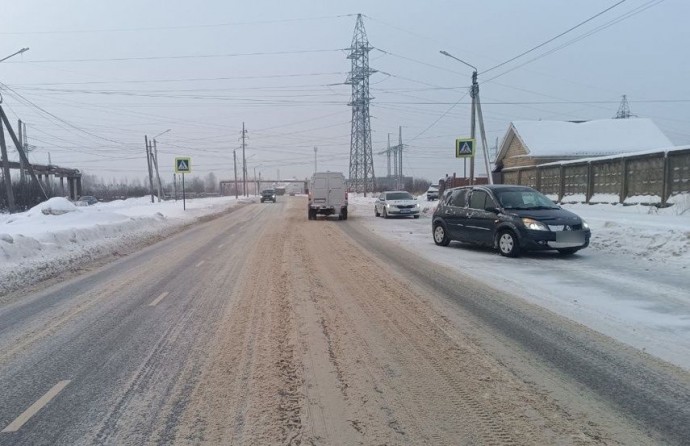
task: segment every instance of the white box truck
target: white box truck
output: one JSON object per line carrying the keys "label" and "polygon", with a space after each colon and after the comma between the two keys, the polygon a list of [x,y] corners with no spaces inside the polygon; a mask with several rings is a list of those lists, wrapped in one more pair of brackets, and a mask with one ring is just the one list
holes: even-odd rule
{"label": "white box truck", "polygon": [[348,203],[346,182],[343,174],[339,172],[317,172],[312,176],[309,187],[308,216],[308,220],[315,220],[319,214],[328,216],[331,215],[337,215],[339,220],[347,220],[347,207]]}

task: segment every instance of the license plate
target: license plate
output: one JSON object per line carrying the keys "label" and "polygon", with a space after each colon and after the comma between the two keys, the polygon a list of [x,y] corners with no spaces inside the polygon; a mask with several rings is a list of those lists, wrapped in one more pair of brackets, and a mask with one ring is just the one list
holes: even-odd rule
{"label": "license plate", "polygon": [[564,231],[556,233],[556,242],[561,243],[569,243],[584,244],[585,240],[585,234],[581,231]]}
{"label": "license plate", "polygon": [[399,211],[402,213],[410,213],[411,211],[407,209],[403,209]]}
{"label": "license plate", "polygon": [[325,203],[326,201],[326,199],[314,199],[314,202],[317,203]]}

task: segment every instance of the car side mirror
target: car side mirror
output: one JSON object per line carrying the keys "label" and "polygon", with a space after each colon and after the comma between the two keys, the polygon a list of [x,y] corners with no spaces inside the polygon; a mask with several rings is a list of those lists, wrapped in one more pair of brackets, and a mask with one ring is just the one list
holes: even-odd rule
{"label": "car side mirror", "polygon": [[486,211],[498,214],[500,213],[500,209],[499,208],[490,206],[490,207],[485,208]]}

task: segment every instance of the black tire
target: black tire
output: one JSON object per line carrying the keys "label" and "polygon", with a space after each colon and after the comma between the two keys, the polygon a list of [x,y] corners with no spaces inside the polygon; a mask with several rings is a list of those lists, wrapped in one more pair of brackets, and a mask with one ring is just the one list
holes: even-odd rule
{"label": "black tire", "polygon": [[578,250],[579,252],[579,248],[561,248],[563,249],[558,249],[558,253],[562,256],[569,256],[575,254]]}
{"label": "black tire", "polygon": [[375,205],[374,211],[375,209],[375,217],[380,217],[381,214],[378,211],[377,207]]}
{"label": "black tire", "polygon": [[438,223],[434,227],[432,232],[432,236],[436,245],[442,246],[446,246],[450,243],[450,239],[448,238],[446,230],[443,224]]}
{"label": "black tire", "polygon": [[341,212],[342,218],[343,220],[347,220],[348,218],[348,213],[347,208],[343,208]]}
{"label": "black tire", "polygon": [[415,219],[417,219],[421,216],[417,215],[414,215],[413,218]]}
{"label": "black tire", "polygon": [[503,230],[498,234],[497,239],[497,244],[499,252],[502,256],[511,257],[518,257],[520,253],[520,249],[518,240],[516,235],[510,230]]}
{"label": "black tire", "polygon": [[384,219],[388,219],[389,217],[385,208],[384,206],[382,215]]}

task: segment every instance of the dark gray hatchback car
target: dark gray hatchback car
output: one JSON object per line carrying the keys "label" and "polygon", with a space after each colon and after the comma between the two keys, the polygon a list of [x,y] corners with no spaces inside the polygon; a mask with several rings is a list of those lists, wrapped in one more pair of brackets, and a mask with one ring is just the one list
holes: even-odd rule
{"label": "dark gray hatchback car", "polygon": [[432,233],[434,241],[437,245],[446,246],[453,240],[489,246],[499,250],[500,254],[509,257],[516,257],[524,250],[556,250],[562,254],[571,254],[588,246],[591,234],[589,227],[580,217],[558,206],[541,193],[529,187],[513,185],[484,185],[454,188],[445,191],[434,213],[432,221]]}

